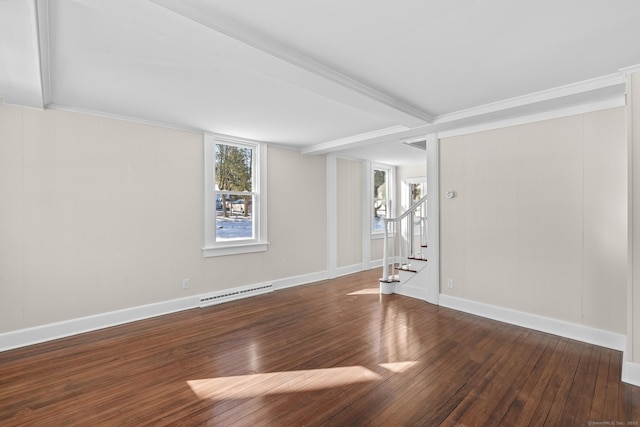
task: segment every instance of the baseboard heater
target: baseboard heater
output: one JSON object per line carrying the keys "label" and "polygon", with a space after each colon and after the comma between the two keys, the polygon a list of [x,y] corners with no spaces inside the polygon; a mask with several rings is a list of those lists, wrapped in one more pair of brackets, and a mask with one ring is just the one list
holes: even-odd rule
{"label": "baseboard heater", "polygon": [[234,288],[206,294],[200,296],[199,303],[199,307],[201,308],[221,303],[262,294],[268,293],[273,291],[273,285],[269,282],[268,284],[256,285]]}

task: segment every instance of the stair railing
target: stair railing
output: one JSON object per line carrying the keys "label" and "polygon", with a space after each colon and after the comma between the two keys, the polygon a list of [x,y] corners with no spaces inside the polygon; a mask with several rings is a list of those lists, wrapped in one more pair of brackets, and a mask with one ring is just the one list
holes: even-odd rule
{"label": "stair railing", "polygon": [[[384,218],[384,225],[383,258],[383,281],[392,281],[396,274],[396,269],[408,265],[410,258],[423,258],[423,252],[427,245],[427,226],[426,207],[427,197],[426,195],[409,207],[406,211],[396,218]],[[418,232],[419,239],[415,240],[416,232],[416,227],[418,227]],[[388,241],[392,238],[391,242]]]}

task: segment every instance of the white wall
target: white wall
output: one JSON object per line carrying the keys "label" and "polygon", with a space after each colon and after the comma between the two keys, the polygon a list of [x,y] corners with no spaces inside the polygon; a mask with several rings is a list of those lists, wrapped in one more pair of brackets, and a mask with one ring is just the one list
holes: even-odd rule
{"label": "white wall", "polygon": [[[627,238],[626,215],[626,145],[624,108],[603,111],[443,139],[440,146],[441,196],[441,293],[623,334],[626,330],[626,246]],[[458,194],[454,199],[442,199],[442,193],[451,189]],[[447,279],[454,279],[454,289],[446,288]]]}
{"label": "white wall", "polygon": [[[321,156],[302,156],[294,152],[270,147],[268,151],[268,215],[270,248],[264,253],[203,259],[203,135],[130,122],[53,110],[44,111],[0,105],[0,333],[75,318],[249,284],[319,272],[326,270],[326,241],[325,158]],[[190,290],[181,289],[182,278],[191,278]]]}
{"label": "white wall", "polygon": [[337,268],[362,264],[362,173],[362,162],[353,160],[338,158],[336,165],[336,179],[337,193],[336,197],[337,213]]}
{"label": "white wall", "polygon": [[270,247],[264,255],[264,274],[266,279],[271,280],[325,271],[327,264],[326,156],[303,156],[298,152],[270,147],[268,157],[268,227]]}

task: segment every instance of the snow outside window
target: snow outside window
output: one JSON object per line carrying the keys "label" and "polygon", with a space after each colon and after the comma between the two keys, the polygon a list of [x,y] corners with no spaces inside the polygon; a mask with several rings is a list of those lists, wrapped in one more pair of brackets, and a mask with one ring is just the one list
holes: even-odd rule
{"label": "snow outside window", "polygon": [[258,142],[225,136],[205,134],[205,245],[204,252],[205,256],[213,256],[262,251],[266,250],[266,196],[265,191],[266,167],[264,163],[266,146]]}

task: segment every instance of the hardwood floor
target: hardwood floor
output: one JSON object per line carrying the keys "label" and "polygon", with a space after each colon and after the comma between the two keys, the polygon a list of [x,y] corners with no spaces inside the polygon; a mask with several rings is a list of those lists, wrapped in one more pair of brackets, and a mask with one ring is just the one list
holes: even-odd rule
{"label": "hardwood floor", "polygon": [[640,420],[640,388],[620,382],[622,353],[434,306],[419,300],[393,295],[379,296],[376,283],[381,271],[376,270],[211,307],[191,310],[7,352],[0,353],[0,425],[90,425],[191,425],[278,426],[317,425],[354,426],[362,425],[535,426],[637,425]]}

